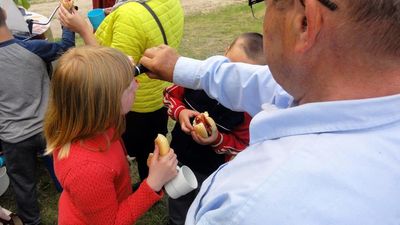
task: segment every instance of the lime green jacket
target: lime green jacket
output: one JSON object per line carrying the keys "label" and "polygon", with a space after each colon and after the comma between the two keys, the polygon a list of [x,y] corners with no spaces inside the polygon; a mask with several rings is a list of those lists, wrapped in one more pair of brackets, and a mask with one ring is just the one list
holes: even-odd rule
{"label": "lime green jacket", "polygon": [[[137,63],[147,48],[157,46],[164,43],[161,32],[156,22],[148,11],[143,6],[136,2],[129,2],[114,10],[111,14],[107,16],[97,30],[95,35],[100,44],[118,49],[133,58]],[[153,10],[160,20],[166,34],[168,43],[170,47],[178,48],[183,35],[184,14],[179,0],[150,0],[146,2]],[[171,83],[157,80],[152,80],[143,74],[137,77],[139,84],[134,104],[133,103],[132,111],[143,113],[155,111],[163,107],[163,90]]]}

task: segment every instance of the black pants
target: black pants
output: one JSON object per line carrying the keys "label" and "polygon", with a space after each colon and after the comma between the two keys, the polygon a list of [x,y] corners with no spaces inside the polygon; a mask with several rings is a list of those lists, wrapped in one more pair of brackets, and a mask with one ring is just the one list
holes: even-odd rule
{"label": "black pants", "polygon": [[25,140],[17,143],[2,142],[3,151],[6,161],[7,174],[9,175],[11,185],[14,191],[17,205],[17,213],[24,223],[25,224],[33,225],[40,224],[40,212],[37,199],[36,180],[36,170],[37,154],[43,152],[46,146],[44,138],[41,134],[38,134]]}
{"label": "black pants", "polygon": [[168,131],[167,127],[168,121],[167,108],[162,108],[156,111],[148,113],[144,113],[130,112],[126,115],[126,130],[122,137],[127,151],[130,156],[135,156],[137,161],[139,174],[141,181],[148,177],[148,170],[146,162],[149,154],[154,151],[154,140],[157,136],[158,133],[166,135]]}
{"label": "black pants", "polygon": [[169,221],[168,225],[184,225],[185,223],[186,216],[191,205],[194,200],[199,192],[202,184],[204,181],[208,176],[197,172],[193,171],[195,175],[198,182],[198,188],[192,191],[187,194],[176,199],[168,198],[168,207]]}

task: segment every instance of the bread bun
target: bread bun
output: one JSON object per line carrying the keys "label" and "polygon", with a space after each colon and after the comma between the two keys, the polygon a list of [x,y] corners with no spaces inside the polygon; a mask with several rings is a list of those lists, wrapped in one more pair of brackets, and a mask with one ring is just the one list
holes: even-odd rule
{"label": "bread bun", "polygon": [[206,138],[217,132],[217,128],[214,120],[210,117],[209,116],[208,112],[203,112],[205,113],[200,113],[200,114],[196,116],[193,122],[194,131],[200,136],[204,138]]}
{"label": "bread bun", "polygon": [[170,148],[169,143],[167,139],[164,135],[160,134],[158,134],[156,140],[155,138],[155,143],[158,147],[159,148],[159,152],[160,156],[164,156],[165,155],[169,152]]}
{"label": "bread bun", "polygon": [[207,138],[209,136],[206,129],[205,125],[202,123],[198,123],[200,124],[193,125],[194,129],[195,132],[200,136],[204,138]]}
{"label": "bread bun", "polygon": [[[158,134],[155,140],[155,144],[158,146],[159,150],[160,157],[165,155],[169,152],[170,148],[169,143],[167,139],[164,135],[160,134]],[[150,167],[151,160],[154,154],[153,153],[149,153],[149,155],[147,159],[147,166]]]}
{"label": "bread bun", "polygon": [[74,0],[60,0],[60,2],[63,6],[64,8],[68,10],[72,10],[72,9],[74,6]]}

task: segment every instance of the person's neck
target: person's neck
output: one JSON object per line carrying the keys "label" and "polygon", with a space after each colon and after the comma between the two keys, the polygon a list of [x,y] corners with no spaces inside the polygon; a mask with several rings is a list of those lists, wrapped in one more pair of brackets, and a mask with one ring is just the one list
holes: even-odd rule
{"label": "person's neck", "polygon": [[325,101],[347,100],[371,98],[400,94],[400,70],[399,59],[391,58],[386,58],[370,57],[370,55],[362,57],[361,54],[352,54],[347,57],[343,56],[335,61],[330,60],[328,64],[321,64],[311,73],[316,75],[309,80],[312,82],[311,88],[298,100],[300,104]]}
{"label": "person's neck", "polygon": [[14,38],[11,32],[6,26],[2,26],[1,28],[0,26],[0,42],[4,42],[10,40]]}

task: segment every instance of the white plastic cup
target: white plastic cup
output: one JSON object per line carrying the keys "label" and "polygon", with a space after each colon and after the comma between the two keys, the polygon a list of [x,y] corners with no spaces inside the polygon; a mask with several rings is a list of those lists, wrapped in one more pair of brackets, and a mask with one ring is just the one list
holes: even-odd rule
{"label": "white plastic cup", "polygon": [[4,194],[6,191],[9,185],[9,182],[10,184],[9,178],[6,172],[6,167],[0,167],[0,196]]}
{"label": "white plastic cup", "polygon": [[196,178],[193,172],[190,168],[186,166],[179,167],[177,167],[178,171],[178,175],[164,186],[164,188],[169,197],[173,198],[171,199],[176,199],[184,195],[185,195],[191,191],[196,189],[198,187],[198,183]]}
{"label": "white plastic cup", "polygon": [[104,19],[105,17],[104,9],[98,8],[91,10],[87,13],[88,18],[92,25],[95,31],[97,29]]}

